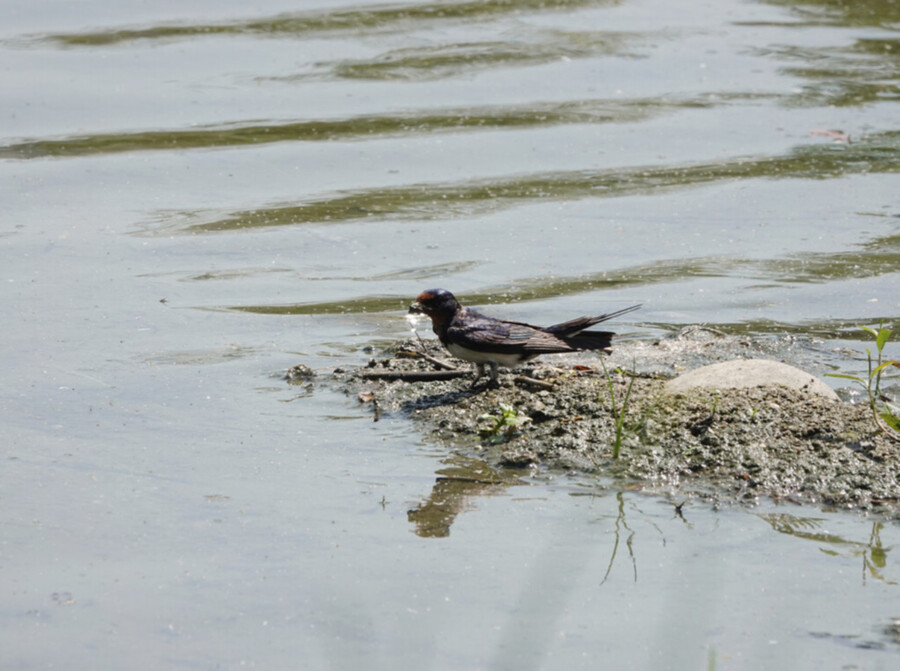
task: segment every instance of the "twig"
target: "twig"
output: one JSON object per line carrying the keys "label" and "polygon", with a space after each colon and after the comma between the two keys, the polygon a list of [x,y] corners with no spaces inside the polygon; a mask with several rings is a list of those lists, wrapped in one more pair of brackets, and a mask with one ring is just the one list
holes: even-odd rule
{"label": "twig", "polygon": [[679,335],[687,335],[694,332],[699,331],[706,331],[714,334],[718,336],[723,337],[727,335],[724,331],[702,324],[698,325],[693,325],[685,328],[681,331]]}
{"label": "twig", "polygon": [[396,353],[403,355],[422,358],[431,363],[443,369],[453,371],[458,370],[456,367],[443,360],[431,356],[422,352],[418,352],[413,350],[407,350],[400,350]]}
{"label": "twig", "polygon": [[530,377],[521,375],[516,375],[514,378],[514,382],[520,383],[543,389],[550,390],[554,388],[554,384]]}
{"label": "twig", "polygon": [[489,485],[497,485],[504,484],[502,480],[500,479],[493,480],[484,478],[478,478],[469,476],[447,475],[441,475],[436,478],[436,482],[445,481],[462,482],[467,483]]}
{"label": "twig", "polygon": [[429,371],[369,371],[361,373],[363,378],[369,380],[399,380],[407,382],[417,382],[447,380],[463,377],[470,375],[470,371],[466,371],[454,369],[455,370]]}

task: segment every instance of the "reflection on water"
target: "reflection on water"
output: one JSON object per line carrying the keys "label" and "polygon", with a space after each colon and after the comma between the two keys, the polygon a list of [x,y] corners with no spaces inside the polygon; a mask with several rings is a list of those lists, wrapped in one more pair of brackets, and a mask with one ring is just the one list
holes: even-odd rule
{"label": "reflection on water", "polygon": [[513,207],[520,207],[532,201],[570,201],[587,198],[607,198],[651,194],[741,179],[835,179],[850,175],[900,172],[900,130],[866,136],[846,146],[813,141],[795,148],[788,155],[762,158],[744,157],[706,164],[670,165],[661,168],[644,166],[627,169],[554,172],[452,183],[423,184],[362,190],[300,204],[274,205],[264,208],[231,213],[223,217],[195,211],[160,223],[160,233],[169,235],[180,229],[189,234],[321,223],[338,223],[359,220],[373,221],[388,220],[433,221],[479,216]]}
{"label": "reflection on water", "polygon": [[218,364],[258,354],[258,349],[236,345],[232,345],[224,349],[184,351],[171,351],[149,357],[144,362],[151,365],[171,365],[192,366]]}
{"label": "reflection on water", "polygon": [[793,15],[802,20],[796,24],[803,27],[826,26],[849,27],[881,27],[890,28],[895,27],[900,20],[900,9],[895,2],[886,2],[882,0],[762,0],[768,4],[786,8]]}
{"label": "reflection on water", "polygon": [[407,48],[385,52],[374,59],[338,62],[324,71],[287,77],[288,82],[312,78],[340,78],[364,80],[421,80],[447,78],[493,68],[537,66],[565,59],[575,59],[602,56],[637,57],[627,52],[627,45],[634,37],[617,33],[592,32],[586,33],[547,31],[538,34],[527,40],[459,43],[445,45]]}
{"label": "reflection on water", "polygon": [[898,582],[885,577],[884,572],[887,566],[888,555],[895,546],[884,546],[880,537],[885,525],[881,522],[872,522],[870,535],[867,541],[853,541],[826,531],[829,520],[819,517],[811,517],[797,516],[785,513],[759,514],[759,517],[769,523],[775,531],[805,540],[811,541],[818,545],[821,552],[838,557],[858,557],[862,559],[862,568],[861,579],[863,584],[870,578],[893,585]]}
{"label": "reflection on water", "polygon": [[477,497],[498,495],[506,492],[509,487],[525,485],[514,470],[499,470],[492,467],[486,462],[455,453],[441,461],[446,465],[436,472],[436,481],[429,496],[417,507],[408,511],[408,519],[414,526],[415,535],[430,538],[440,538],[449,536],[451,526],[458,515],[464,512],[475,508]]}
{"label": "reflection on water", "polygon": [[807,82],[800,91],[786,100],[788,104],[811,106],[827,105],[842,106],[852,106],[900,100],[900,38],[886,39],[859,39],[851,47],[805,47],[785,46],[760,50],[761,55],[775,57],[793,65],[783,67],[784,74],[800,78]]}
{"label": "reflection on water", "polygon": [[628,525],[625,506],[626,500],[623,492],[617,492],[616,497],[618,508],[618,514],[615,521],[614,534],[615,539],[607,568],[602,580],[601,584],[607,581],[612,570],[621,545],[624,544],[626,550],[631,563],[634,583],[638,581],[638,574],[637,561],[634,553],[633,540],[634,542],[635,531]]}
{"label": "reflection on water", "polygon": [[523,104],[424,110],[398,110],[390,114],[367,115],[343,119],[324,119],[289,122],[274,120],[262,123],[234,123],[180,129],[84,135],[75,135],[60,139],[41,139],[0,146],[0,158],[32,159],[50,156],[60,157],[105,154],[129,151],[169,151],[181,149],[248,146],[290,141],[305,142],[354,141],[409,137],[444,132],[474,132],[482,130],[550,127],[575,124],[630,123],[647,119],[662,113],[705,108],[762,98],[766,95],[750,93],[700,96],[687,98],[669,97],[656,99],[570,100],[559,102],[531,102]]}
{"label": "reflection on water", "polygon": [[434,29],[451,23],[485,21],[505,16],[548,11],[568,11],[611,4],[615,0],[451,0],[422,3],[400,3],[389,5],[286,14],[269,18],[207,25],[164,25],[141,28],[51,35],[46,38],[66,46],[100,46],[135,40],[161,40],[226,35],[258,35],[266,37],[306,37],[320,33],[349,32],[356,34],[367,34],[373,31],[405,32],[424,29]]}
{"label": "reflection on water", "polygon": [[[643,287],[677,282],[692,278],[715,278],[738,277],[763,280],[773,283],[808,284],[893,275],[900,266],[900,249],[896,235],[861,244],[859,251],[828,254],[806,254],[784,259],[748,259],[737,257],[720,257],[656,262],[651,264],[600,272],[592,275],[511,278],[509,285],[487,288],[478,292],[459,292],[460,299],[464,304],[514,303],[549,299],[600,290],[627,287]],[[412,297],[364,296],[335,302],[311,302],[287,304],[231,305],[227,309],[248,313],[289,315],[403,312]],[[719,324],[723,330],[765,334],[776,333],[792,333],[825,336],[846,336],[847,325],[852,319],[825,319],[792,324],[757,318],[740,324]],[[419,279],[428,274],[423,269],[414,268],[401,273]],[[889,326],[897,319],[888,313],[874,319]]]}

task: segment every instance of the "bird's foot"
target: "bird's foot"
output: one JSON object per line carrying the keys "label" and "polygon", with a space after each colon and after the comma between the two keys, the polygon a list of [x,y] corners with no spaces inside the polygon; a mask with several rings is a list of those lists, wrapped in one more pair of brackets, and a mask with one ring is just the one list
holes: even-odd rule
{"label": "bird's foot", "polygon": [[493,382],[489,380],[477,385],[473,385],[469,387],[468,393],[473,394],[478,394],[483,393],[490,390],[499,388],[499,383]]}
{"label": "bird's foot", "polygon": [[469,388],[472,391],[478,390],[479,391],[483,391],[488,389],[497,388],[500,386],[499,381],[491,379],[490,378],[479,383],[480,378],[476,378],[472,383]]}
{"label": "bird's foot", "polygon": [[[479,391],[498,388],[500,385],[497,366],[494,364],[490,364],[491,368],[489,379],[482,385]],[[485,364],[477,364],[477,373],[470,387],[470,390],[475,390],[478,385],[478,381],[485,375]]]}

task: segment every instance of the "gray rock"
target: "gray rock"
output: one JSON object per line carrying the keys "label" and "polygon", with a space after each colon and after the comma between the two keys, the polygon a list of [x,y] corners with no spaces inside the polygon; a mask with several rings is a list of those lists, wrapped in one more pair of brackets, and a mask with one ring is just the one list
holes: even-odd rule
{"label": "gray rock", "polygon": [[696,388],[729,389],[738,389],[779,385],[792,389],[805,391],[819,396],[837,401],[839,397],[828,385],[818,378],[795,367],[775,361],[764,359],[741,359],[708,365],[691,371],[669,381],[665,386],[665,392],[672,394],[684,394]]}

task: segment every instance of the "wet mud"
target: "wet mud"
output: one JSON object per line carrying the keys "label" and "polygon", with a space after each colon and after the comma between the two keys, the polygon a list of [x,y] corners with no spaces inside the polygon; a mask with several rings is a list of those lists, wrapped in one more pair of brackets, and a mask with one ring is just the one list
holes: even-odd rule
{"label": "wet mud", "polygon": [[587,353],[543,358],[502,374],[499,387],[473,386],[469,363],[451,359],[435,340],[415,340],[399,343],[369,360],[367,367],[334,371],[329,381],[371,408],[375,421],[388,415],[408,417],[431,439],[443,441],[460,453],[477,457],[500,470],[527,469],[531,472],[576,471],[614,477],[620,484],[678,496],[696,496],[722,503],[752,503],[762,498],[879,512],[896,518],[900,513],[900,445],[877,431],[867,405],[823,398],[804,391],[775,386],[722,390],[696,390],[682,396],[664,393],[664,382],[678,373],[712,362],[737,358],[772,358],[803,366],[804,355],[782,343],[760,342],[696,327],[655,343],[624,343],[610,358]]}

